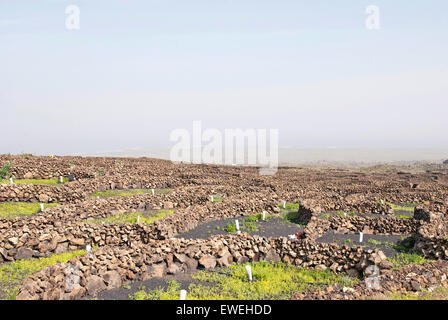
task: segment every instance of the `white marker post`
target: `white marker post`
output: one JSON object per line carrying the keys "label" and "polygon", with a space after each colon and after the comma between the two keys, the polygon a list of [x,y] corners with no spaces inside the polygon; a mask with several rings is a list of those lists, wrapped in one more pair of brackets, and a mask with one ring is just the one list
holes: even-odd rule
{"label": "white marker post", "polygon": [[182,290],[181,289],[180,294],[179,300],[186,300],[187,291],[186,290]]}
{"label": "white marker post", "polygon": [[238,234],[240,234],[241,233],[239,225],[239,221],[237,220],[235,220],[236,227],[237,233]]}
{"label": "white marker post", "polygon": [[138,214],[137,219],[137,224],[141,223],[140,222],[140,217]]}
{"label": "white marker post", "polygon": [[251,267],[250,265],[246,265],[246,268],[245,266],[247,273],[248,279],[251,283],[253,281]]}
{"label": "white marker post", "polygon": [[44,204],[42,203],[40,204],[41,212],[45,211],[44,210]]}
{"label": "white marker post", "polygon": [[14,183],[12,176],[10,179],[10,184],[13,185]]}
{"label": "white marker post", "polygon": [[265,221],[266,213],[267,212],[263,211],[262,216],[262,220]]}
{"label": "white marker post", "polygon": [[362,243],[363,241],[363,234],[361,231],[359,235],[360,237],[359,238],[359,242]]}
{"label": "white marker post", "polygon": [[151,189],[152,195],[155,195],[155,190],[153,189]]}
{"label": "white marker post", "polygon": [[283,207],[285,210],[286,206],[286,201],[283,201]]}
{"label": "white marker post", "polygon": [[212,194],[211,199],[212,204],[214,201],[214,196]]}
{"label": "white marker post", "polygon": [[347,213],[345,211],[344,213],[344,217],[347,217]]}
{"label": "white marker post", "polygon": [[89,254],[91,253],[92,249],[91,245],[89,243],[86,247],[86,253]]}
{"label": "white marker post", "polygon": [[60,176],[60,182],[61,184],[64,183],[63,178],[63,176]]}

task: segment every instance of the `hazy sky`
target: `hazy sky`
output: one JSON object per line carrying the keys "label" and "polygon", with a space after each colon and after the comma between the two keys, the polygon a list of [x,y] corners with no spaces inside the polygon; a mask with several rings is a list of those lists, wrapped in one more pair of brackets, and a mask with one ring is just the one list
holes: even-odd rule
{"label": "hazy sky", "polygon": [[[174,144],[168,140],[171,130],[179,128],[191,129],[193,120],[202,120],[203,128],[254,128],[279,129],[280,146],[303,147],[448,147],[448,0],[409,1],[317,0],[310,1],[289,0],[161,0],[157,1],[105,0],[0,0],[0,98],[2,137],[0,141],[0,153],[29,152],[39,154],[91,153],[133,148],[167,148]],[[80,30],[67,30],[65,7],[71,3],[80,7]],[[380,30],[368,30],[365,25],[367,5],[376,5],[380,10]]]}

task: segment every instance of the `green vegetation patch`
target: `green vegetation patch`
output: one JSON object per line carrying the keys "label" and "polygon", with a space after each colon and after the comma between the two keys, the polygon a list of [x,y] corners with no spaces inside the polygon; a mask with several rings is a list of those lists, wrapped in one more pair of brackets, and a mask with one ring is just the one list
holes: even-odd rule
{"label": "green vegetation patch", "polygon": [[174,213],[174,210],[163,209],[159,210],[151,210],[147,212],[122,213],[104,218],[96,219],[92,219],[86,220],[86,223],[99,224],[133,224],[138,222],[138,217],[140,217],[140,223],[151,224],[158,220],[162,219]]}
{"label": "green vegetation patch", "polygon": [[[13,180],[14,184],[23,184],[42,185],[55,185],[59,184],[60,179],[15,179]],[[10,181],[7,179],[2,179],[0,182],[2,184],[10,184]],[[65,182],[69,182],[68,178],[63,178],[64,183]]]}
{"label": "green vegetation patch", "polygon": [[[130,196],[138,194],[147,194],[152,193],[152,189],[132,189],[120,190],[117,189],[113,190],[99,191],[95,193],[90,195],[90,198],[98,198],[96,197],[104,198],[108,197],[125,196]],[[154,189],[155,194],[164,194],[168,193],[171,189]]]}
{"label": "green vegetation patch", "polygon": [[68,252],[52,256],[48,258],[35,258],[23,260],[19,260],[9,263],[0,265],[0,299],[14,300],[16,297],[22,281],[27,278],[32,274],[50,265],[53,265],[59,263],[64,263],[77,256],[82,256],[86,254],[85,250],[80,250],[78,251]]}
{"label": "green vegetation patch", "polygon": [[298,210],[300,206],[300,203],[299,202],[295,203],[290,203],[286,202],[285,207],[284,209],[283,207],[283,203],[279,203],[278,206],[280,208],[286,210]]}
{"label": "green vegetation patch", "polygon": [[[243,232],[254,232],[259,231],[259,226],[257,226],[256,222],[261,221],[263,216],[261,212],[258,214],[252,215],[244,217],[240,220],[239,219],[240,231]],[[224,231],[228,232],[229,233],[235,233],[237,232],[236,227],[236,223],[237,222],[233,221],[229,223],[228,223],[224,229]],[[265,221],[267,221],[273,217],[273,216],[266,213],[265,216]]]}
{"label": "green vegetation patch", "polygon": [[415,252],[414,247],[415,241],[414,237],[410,237],[405,239],[404,240],[402,236],[402,240],[398,244],[386,243],[386,245],[391,247],[400,253],[395,256],[396,257],[388,258],[387,259],[394,264],[394,269],[398,269],[406,266],[412,264],[422,264],[428,262],[429,260]]}
{"label": "green vegetation patch", "polygon": [[[0,218],[4,218],[9,219],[14,218],[18,216],[35,214],[41,212],[40,203],[35,203],[13,202],[6,203],[0,203]],[[44,204],[44,208],[50,208],[61,204],[57,203],[50,203],[48,204]]]}
{"label": "green vegetation patch", "polygon": [[224,198],[224,196],[218,195],[213,195],[213,202],[218,203],[222,202]]}
{"label": "green vegetation patch", "polygon": [[[424,289],[419,292],[403,292],[395,291],[390,293],[386,295],[385,299],[396,300],[448,300],[448,289],[444,287],[440,286],[431,291]],[[379,297],[382,299],[384,297]]]}
{"label": "green vegetation patch", "polygon": [[288,222],[298,224],[305,226],[305,224],[300,222],[299,219],[299,213],[300,203],[298,202],[296,203],[287,203],[285,204],[285,208],[283,208],[283,203],[279,203],[278,206],[280,209],[280,214],[279,216],[286,222]]}
{"label": "green vegetation patch", "polygon": [[[187,300],[241,300],[288,299],[298,292],[304,292],[317,286],[324,286],[336,283],[346,286],[352,286],[357,280],[346,276],[333,273],[327,269],[326,271],[320,271],[303,268],[297,268],[283,263],[275,264],[267,262],[249,263],[252,270],[253,282],[248,281],[245,265],[234,264],[224,269],[217,271],[200,271],[192,275],[193,279],[201,282],[190,284],[187,291]],[[160,287],[154,290],[146,290],[143,286],[141,290],[130,296],[131,299],[138,300],[178,300],[180,292],[180,284],[175,281],[170,281],[167,288]]]}
{"label": "green vegetation patch", "polygon": [[9,161],[5,163],[0,170],[0,179],[4,179],[9,177],[9,175],[11,167],[11,162]]}
{"label": "green vegetation patch", "polygon": [[414,252],[402,252],[392,258],[388,258],[389,261],[393,263],[394,267],[394,269],[398,269],[406,266],[412,264],[422,264],[428,261],[422,256]]}

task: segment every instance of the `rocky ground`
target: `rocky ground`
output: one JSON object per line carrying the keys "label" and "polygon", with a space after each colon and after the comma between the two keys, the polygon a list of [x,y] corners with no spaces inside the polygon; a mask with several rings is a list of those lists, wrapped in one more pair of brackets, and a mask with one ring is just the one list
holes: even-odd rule
{"label": "rocky ground", "polygon": [[[367,170],[282,167],[274,176],[260,176],[256,168],[229,166],[174,164],[168,161],[145,158],[107,158],[13,156],[4,155],[0,157],[0,167],[9,162],[11,167],[5,179],[32,179],[23,184],[0,184],[0,203],[60,203],[37,214],[0,217],[0,297],[3,287],[8,296],[20,299],[84,299],[123,291],[122,287],[145,281],[157,283],[158,278],[181,277],[198,269],[212,269],[238,263],[265,261],[282,262],[298,267],[322,270],[327,268],[336,274],[349,274],[360,279],[360,283],[352,288],[325,288],[294,297],[300,299],[357,299],[385,297],[397,291],[418,293],[438,285],[444,287],[446,278],[445,271],[437,271],[438,267],[444,268],[448,255],[448,231],[446,218],[448,211],[448,166],[439,165],[436,170],[417,170],[389,167],[387,173],[377,170]],[[412,236],[412,253],[422,257],[423,264],[411,263],[396,269],[388,258],[396,253],[390,246],[379,243],[395,243]],[[173,212],[149,224],[140,222],[103,224],[90,222],[130,213],[156,211],[162,209]],[[261,214],[264,210],[272,218],[266,222],[254,221],[239,235],[224,230],[234,220]],[[371,292],[361,285],[372,266],[376,266],[381,276],[382,288]],[[92,197],[96,192],[143,189],[149,192],[124,196]],[[33,184],[33,179],[56,179],[67,177],[64,184]],[[292,207],[293,219],[284,220],[283,202]],[[91,250],[78,256],[69,255],[85,248]],[[364,233],[364,244],[356,244],[360,232]],[[211,195],[220,195],[219,201],[211,202]],[[300,237],[292,239],[286,236],[298,232]],[[23,265],[33,265],[25,275]],[[122,297],[122,292],[108,297]],[[403,206],[416,207],[413,212]],[[20,278],[14,268],[22,270]],[[151,189],[166,191],[152,193]]]}

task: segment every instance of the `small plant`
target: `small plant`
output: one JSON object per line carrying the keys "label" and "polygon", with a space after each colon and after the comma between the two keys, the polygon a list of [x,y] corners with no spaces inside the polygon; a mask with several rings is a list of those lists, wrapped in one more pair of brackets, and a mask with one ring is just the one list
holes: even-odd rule
{"label": "small plant", "polygon": [[370,239],[369,238],[368,243],[370,243],[376,246],[377,245],[381,245],[382,243],[383,242],[374,239]]}
{"label": "small plant", "polygon": [[98,169],[97,174],[97,176],[102,177],[100,176],[104,176],[104,171],[102,169]]}
{"label": "small plant", "polygon": [[224,230],[229,233],[236,233],[237,229],[236,231],[236,225],[233,221],[233,223],[228,223],[225,228]]}
{"label": "small plant", "polygon": [[10,178],[9,177],[11,167],[11,163],[12,162],[8,161],[3,166],[0,171],[0,179]]}

